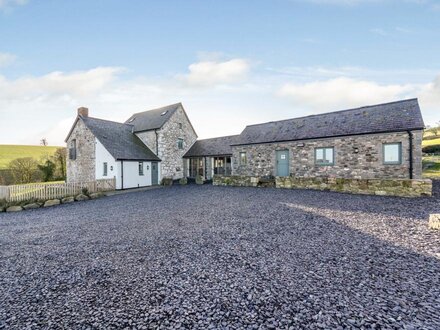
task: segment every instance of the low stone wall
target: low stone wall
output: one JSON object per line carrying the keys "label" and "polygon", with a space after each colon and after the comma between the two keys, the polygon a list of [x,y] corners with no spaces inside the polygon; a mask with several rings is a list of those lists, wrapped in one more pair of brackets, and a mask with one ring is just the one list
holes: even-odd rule
{"label": "low stone wall", "polygon": [[[294,189],[306,189],[325,190],[357,194],[379,195],[386,196],[415,197],[432,196],[432,180],[389,179],[357,179],[335,178],[326,178],[318,177],[314,178],[294,177],[276,177],[275,182],[277,188]],[[213,185],[220,186],[260,187],[267,180],[256,176],[225,176],[215,175],[213,178]]]}
{"label": "low stone wall", "polygon": [[252,187],[258,187],[259,177],[247,176],[228,176],[214,175],[213,180],[213,185],[218,186],[231,186]]}
{"label": "low stone wall", "polygon": [[334,178],[314,178],[292,177],[276,177],[276,187],[290,189],[307,189],[326,190],[349,193],[389,196],[412,197],[432,196],[432,180],[389,179],[356,179]]}

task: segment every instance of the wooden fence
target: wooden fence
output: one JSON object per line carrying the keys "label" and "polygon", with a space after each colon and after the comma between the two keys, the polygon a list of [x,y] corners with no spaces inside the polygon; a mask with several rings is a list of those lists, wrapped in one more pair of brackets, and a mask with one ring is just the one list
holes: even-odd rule
{"label": "wooden fence", "polygon": [[81,193],[84,188],[90,193],[115,190],[116,183],[114,178],[112,179],[103,179],[90,182],[55,183],[39,183],[5,186],[0,186],[0,199],[4,199],[7,201],[21,201],[33,199],[37,199],[46,200],[56,198],[62,198],[68,196],[73,196]]}

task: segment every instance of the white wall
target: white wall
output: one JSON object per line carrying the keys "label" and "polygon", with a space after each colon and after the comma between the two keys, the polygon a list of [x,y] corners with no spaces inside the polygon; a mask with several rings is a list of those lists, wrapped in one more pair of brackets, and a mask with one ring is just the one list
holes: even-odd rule
{"label": "white wall", "polygon": [[151,186],[152,181],[151,178],[151,162],[143,162],[144,175],[140,177],[138,167],[139,161],[123,161],[123,176],[124,174],[123,183],[123,189],[142,187],[147,186]]}
{"label": "white wall", "polygon": [[[110,179],[116,176],[116,183],[118,186],[118,180],[120,180],[120,174],[118,174],[118,162],[113,157],[105,148],[100,142],[99,140],[95,138],[95,145],[96,143],[95,152],[96,157],[95,160],[95,175],[96,179]],[[104,169],[104,165],[103,167],[104,162],[107,162],[107,176],[103,176]]]}

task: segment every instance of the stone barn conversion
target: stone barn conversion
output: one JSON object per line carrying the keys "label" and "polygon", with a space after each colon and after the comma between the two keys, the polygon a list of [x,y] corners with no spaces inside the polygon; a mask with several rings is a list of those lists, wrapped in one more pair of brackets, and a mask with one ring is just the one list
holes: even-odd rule
{"label": "stone barn conversion", "polygon": [[205,181],[214,179],[214,184],[226,184],[232,182],[228,177],[240,177],[247,182],[238,185],[248,185],[251,177],[270,180],[286,178],[303,180],[310,179],[326,184],[328,179],[376,180],[391,179],[422,179],[422,139],[424,124],[417,99],[400,101],[247,126],[239,135],[197,140],[197,135],[181,103],[153,110],[135,113],[124,124],[88,117],[88,108],[80,108],[73,126],[66,139],[69,150],[68,169],[68,181],[94,180],[100,178],[116,178],[117,189],[124,189],[159,184],[163,178],[177,179],[198,177]]}

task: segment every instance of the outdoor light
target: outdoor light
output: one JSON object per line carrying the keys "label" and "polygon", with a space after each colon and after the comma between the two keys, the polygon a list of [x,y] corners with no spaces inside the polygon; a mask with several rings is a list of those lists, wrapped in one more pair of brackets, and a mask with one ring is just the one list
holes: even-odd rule
{"label": "outdoor light", "polygon": [[354,153],[358,153],[359,151],[359,150],[356,146],[354,149]]}

